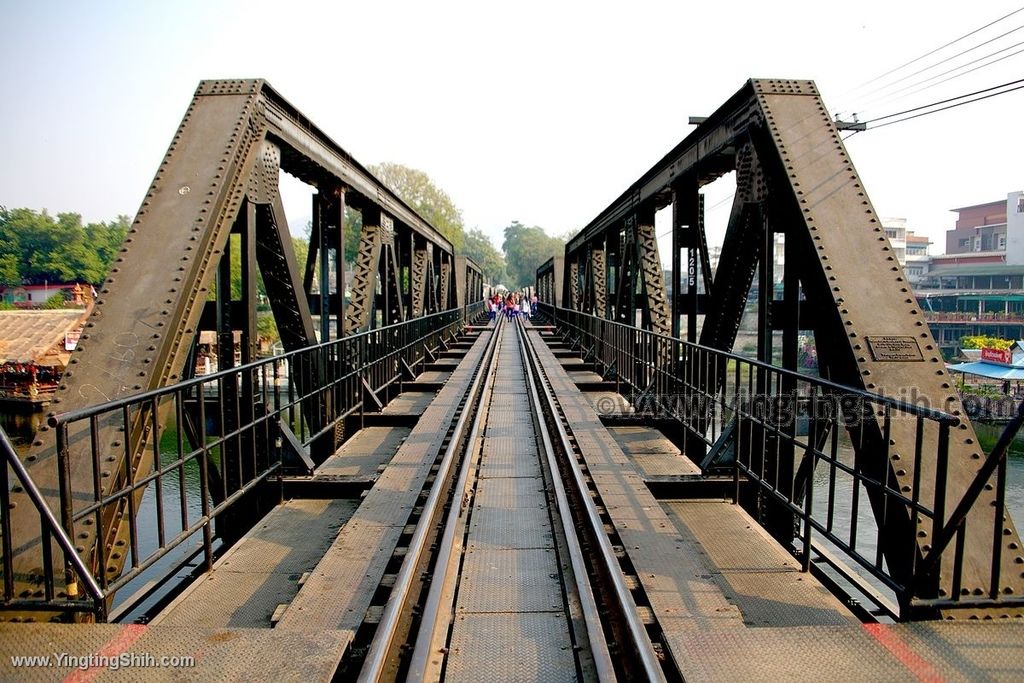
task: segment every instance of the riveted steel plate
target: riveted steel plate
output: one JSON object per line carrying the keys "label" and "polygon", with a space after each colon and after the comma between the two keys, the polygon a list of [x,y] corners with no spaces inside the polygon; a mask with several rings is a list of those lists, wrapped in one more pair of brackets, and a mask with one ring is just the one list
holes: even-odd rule
{"label": "riveted steel plate", "polygon": [[447,661],[446,681],[494,682],[577,681],[574,655],[566,621],[562,614],[543,612],[511,614],[456,614]]}
{"label": "riveted steel plate", "polygon": [[470,547],[481,549],[490,548],[516,549],[533,548],[553,548],[552,535],[547,511],[543,509],[527,508],[506,509],[486,508],[474,509],[470,522],[469,541]]}
{"label": "riveted steel plate", "polygon": [[557,557],[553,548],[539,549],[493,550],[471,550],[465,554],[456,605],[457,612],[525,612],[564,611],[564,605]]}

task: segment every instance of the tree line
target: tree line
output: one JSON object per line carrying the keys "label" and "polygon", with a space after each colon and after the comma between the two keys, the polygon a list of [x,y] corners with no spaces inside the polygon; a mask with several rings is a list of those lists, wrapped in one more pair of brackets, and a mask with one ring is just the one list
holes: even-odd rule
{"label": "tree line", "polygon": [[81,282],[97,285],[103,281],[128,231],[131,219],[122,215],[109,222],[83,224],[81,215],[73,213],[60,213],[52,217],[45,210],[38,212],[26,208],[8,209],[0,207],[0,284],[9,285]]}
{"label": "tree line", "polygon": [[[98,285],[104,280],[131,224],[130,217],[122,215],[109,222],[83,224],[81,214],[60,212],[56,216],[26,208],[8,209],[0,207],[0,284],[7,285],[83,282]],[[564,249],[564,239],[548,235],[544,229],[514,221],[504,228],[501,250],[497,249],[485,232],[479,228],[466,229],[461,212],[448,194],[436,185],[426,173],[399,164],[386,163],[369,167],[372,172],[452,243],[456,253],[469,257],[480,267],[487,282],[515,288],[533,284],[538,265]],[[350,263],[355,260],[362,225],[359,211],[348,211],[346,217],[345,260]],[[292,238],[298,262],[304,264],[309,245],[308,236]]]}

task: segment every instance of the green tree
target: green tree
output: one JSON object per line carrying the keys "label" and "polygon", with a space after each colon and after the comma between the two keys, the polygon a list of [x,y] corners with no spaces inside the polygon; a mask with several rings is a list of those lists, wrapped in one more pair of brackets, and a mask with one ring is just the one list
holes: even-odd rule
{"label": "green tree", "polygon": [[19,259],[16,254],[8,253],[0,255],[0,284],[11,286],[20,284],[22,281]]}
{"label": "green tree", "polygon": [[385,162],[381,164],[370,166],[370,170],[391,190],[414,209],[452,243],[455,253],[463,253],[465,236],[461,211],[457,208],[449,195],[434,184],[431,178],[424,172],[398,164]]}
{"label": "green tree", "polygon": [[10,210],[0,208],[0,279],[7,284],[53,282],[87,282],[98,285],[103,280],[128,230],[129,218],[121,216],[111,223],[96,223],[83,226],[81,216],[75,213],[62,213],[52,218],[45,210],[38,212],[25,208]]}
{"label": "green tree", "polygon": [[554,255],[564,252],[564,239],[548,236],[543,229],[537,226],[526,227],[518,221],[513,221],[504,231],[504,241],[502,246],[509,278],[508,286],[515,288],[535,284],[536,270],[541,264]]}
{"label": "green tree", "polygon": [[506,268],[504,256],[494,246],[491,241],[481,229],[474,228],[465,235],[464,254],[472,259],[480,268],[486,280],[493,284],[501,284],[506,278]]}

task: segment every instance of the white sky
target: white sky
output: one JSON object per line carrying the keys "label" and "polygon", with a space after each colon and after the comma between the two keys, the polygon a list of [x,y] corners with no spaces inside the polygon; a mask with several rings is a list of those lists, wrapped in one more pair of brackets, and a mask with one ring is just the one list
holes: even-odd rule
{"label": "white sky", "polygon": [[[81,213],[87,222],[135,212],[200,79],[262,77],[365,165],[389,160],[424,170],[455,199],[469,228],[480,227],[500,245],[502,228],[515,219],[559,235],[582,227],[691,130],[686,117],[711,113],[749,77],[814,78],[830,111],[862,111],[861,120],[1024,77],[1024,54],[900,100],[869,91],[956,51],[1019,27],[1023,28],[941,68],[899,83],[901,87],[1024,39],[1024,11],[950,49],[878,82],[872,78],[1020,7],[1021,0],[964,3],[884,2],[556,2],[279,2],[0,2],[0,93],[0,205]],[[944,230],[953,226],[951,208],[1005,198],[1006,193],[1024,187],[1021,126],[1024,89],[961,108],[853,136],[846,144],[879,214],[908,218],[908,228],[929,235],[942,251]],[[728,215],[730,187],[708,190],[708,224],[719,231]],[[289,186],[284,197],[292,226],[303,225],[311,212],[302,193]]]}

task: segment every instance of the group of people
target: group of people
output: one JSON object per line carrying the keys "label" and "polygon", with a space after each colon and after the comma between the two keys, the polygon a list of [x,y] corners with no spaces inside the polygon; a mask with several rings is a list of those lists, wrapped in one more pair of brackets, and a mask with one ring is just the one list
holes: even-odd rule
{"label": "group of people", "polygon": [[529,319],[536,311],[537,295],[531,297],[518,293],[508,292],[504,296],[500,293],[495,293],[488,301],[489,318],[493,320],[500,314],[504,314],[510,322],[513,318],[521,315],[525,319]]}

